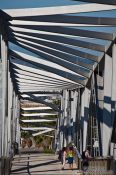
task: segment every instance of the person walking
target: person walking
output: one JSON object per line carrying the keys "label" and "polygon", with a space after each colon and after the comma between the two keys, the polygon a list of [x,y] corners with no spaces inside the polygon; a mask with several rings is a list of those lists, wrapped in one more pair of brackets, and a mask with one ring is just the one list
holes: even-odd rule
{"label": "person walking", "polygon": [[69,149],[67,153],[68,162],[69,166],[69,169],[73,170],[73,164],[74,154],[74,150],[72,146],[70,147],[69,148]]}
{"label": "person walking", "polygon": [[61,160],[62,164],[62,170],[64,170],[64,167],[66,163],[67,152],[66,151],[66,147],[63,147],[62,152]]}
{"label": "person walking", "polygon": [[82,156],[83,161],[82,162],[82,168],[85,172],[88,168],[89,166],[89,160],[92,158],[89,153],[89,149],[85,149],[87,150],[83,151]]}

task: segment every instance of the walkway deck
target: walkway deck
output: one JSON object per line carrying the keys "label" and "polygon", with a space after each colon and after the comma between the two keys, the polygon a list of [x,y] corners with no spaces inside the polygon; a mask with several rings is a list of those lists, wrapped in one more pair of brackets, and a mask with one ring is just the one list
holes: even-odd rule
{"label": "walkway deck", "polygon": [[62,174],[66,175],[71,174],[77,174],[77,171],[75,163],[74,166],[74,170],[69,170],[68,164],[66,164],[65,169],[66,170],[61,170],[61,164],[58,160],[57,157],[58,157],[57,155],[49,154],[40,154],[36,153],[38,154],[23,154],[20,156],[15,156],[13,161],[12,164],[11,174],[9,175],[37,175],[35,174],[41,175],[39,174],[44,175],[42,174],[46,175],[50,174],[51,175],[56,174],[54,175]]}

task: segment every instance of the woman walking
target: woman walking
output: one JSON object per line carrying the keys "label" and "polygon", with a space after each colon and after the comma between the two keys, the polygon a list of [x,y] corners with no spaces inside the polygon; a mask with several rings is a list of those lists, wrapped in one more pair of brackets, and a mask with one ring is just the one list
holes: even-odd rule
{"label": "woman walking", "polygon": [[74,151],[73,147],[69,147],[69,149],[67,155],[69,166],[70,169],[73,170],[73,163],[74,155]]}

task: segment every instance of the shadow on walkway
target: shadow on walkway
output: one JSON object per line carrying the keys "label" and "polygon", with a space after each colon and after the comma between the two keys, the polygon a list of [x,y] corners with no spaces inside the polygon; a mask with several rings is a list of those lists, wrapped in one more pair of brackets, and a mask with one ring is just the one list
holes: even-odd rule
{"label": "shadow on walkway", "polygon": [[74,174],[74,172],[75,171],[77,171],[75,164],[74,166],[74,171],[68,170],[70,169],[69,168],[67,163],[64,170],[61,170],[62,165],[61,164],[57,158],[59,156],[51,154],[40,154],[40,153],[35,155],[33,154],[31,154],[27,155],[27,157],[24,155],[23,154],[19,156],[15,156],[13,161],[12,163],[12,167],[10,175],[16,174],[19,175],[37,175],[35,174],[42,175],[51,175],[56,174],[54,175],[62,174],[66,174],[64,175],[70,174]]}

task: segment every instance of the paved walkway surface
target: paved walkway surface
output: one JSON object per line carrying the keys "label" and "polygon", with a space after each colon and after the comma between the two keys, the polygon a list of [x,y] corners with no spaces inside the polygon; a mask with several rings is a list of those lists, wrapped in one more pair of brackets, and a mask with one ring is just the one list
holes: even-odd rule
{"label": "paved walkway surface", "polygon": [[57,157],[58,157],[58,155],[48,154],[44,154],[38,153],[36,154],[23,154],[19,156],[18,155],[14,157],[12,164],[12,167],[10,175],[38,175],[49,175],[60,175],[58,174],[65,175],[77,175],[77,170],[75,162],[74,164],[74,169],[73,171],[69,169],[69,165],[67,164],[66,163],[65,168],[66,169],[62,170],[61,169],[62,166]]}

